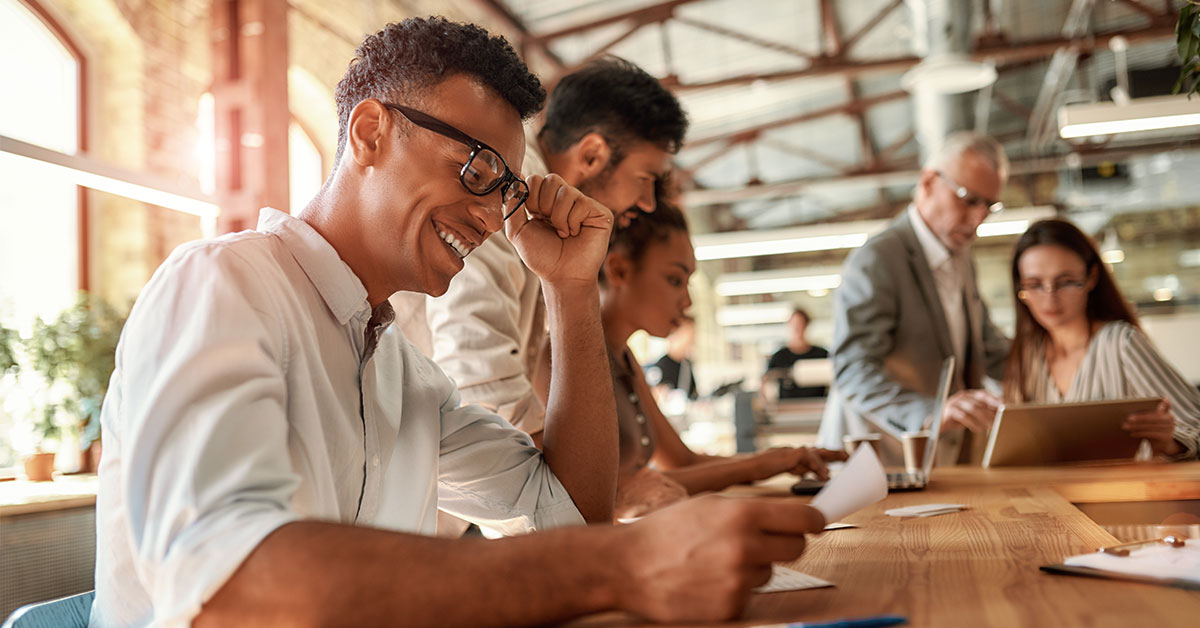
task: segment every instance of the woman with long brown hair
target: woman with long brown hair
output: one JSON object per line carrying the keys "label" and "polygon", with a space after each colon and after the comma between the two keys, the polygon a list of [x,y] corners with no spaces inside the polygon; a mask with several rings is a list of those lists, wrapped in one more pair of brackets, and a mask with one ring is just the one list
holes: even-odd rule
{"label": "woman with long brown hair", "polygon": [[1186,381],[1156,350],[1140,328],[1136,315],[1126,303],[1091,239],[1068,221],[1054,219],[1035,222],[1017,242],[1011,263],[1017,325],[1003,385],[1006,403],[1060,403],[1143,397],[1163,397],[1163,401],[1155,411],[1130,415],[1124,426],[1131,435],[1148,440],[1152,453],[1174,459],[1195,458],[1200,447],[1200,391]]}

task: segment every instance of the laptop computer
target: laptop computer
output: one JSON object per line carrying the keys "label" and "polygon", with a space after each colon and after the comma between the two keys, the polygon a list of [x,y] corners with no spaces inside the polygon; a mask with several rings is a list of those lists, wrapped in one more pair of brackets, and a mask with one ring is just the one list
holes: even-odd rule
{"label": "laptop computer", "polygon": [[[924,489],[928,484],[935,458],[942,421],[943,408],[948,397],[956,362],[955,356],[949,356],[943,362],[937,388],[937,401],[928,430],[932,436],[927,439],[922,468],[914,472],[888,472],[887,477],[889,491],[908,491]],[[824,486],[825,482],[818,480],[802,480],[791,487],[793,494],[807,495],[814,494]]]}
{"label": "laptop computer", "polygon": [[992,429],[983,461],[983,467],[1014,466],[1037,466],[1060,463],[1107,460],[1128,460],[1133,458],[1142,440],[1131,436],[1121,427],[1129,414],[1154,410],[1161,401],[1158,397],[1073,403],[1005,406],[1001,408]]}

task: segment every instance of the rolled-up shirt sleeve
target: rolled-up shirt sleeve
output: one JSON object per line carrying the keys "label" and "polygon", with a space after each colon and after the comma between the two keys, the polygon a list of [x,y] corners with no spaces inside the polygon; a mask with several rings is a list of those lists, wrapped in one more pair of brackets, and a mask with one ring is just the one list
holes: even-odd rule
{"label": "rolled-up shirt sleeve", "polygon": [[461,406],[458,393],[447,380],[449,393],[442,405],[442,436],[440,444],[438,506],[446,512],[508,535],[567,525],[586,524],[566,489],[555,476],[528,435],[514,428],[500,417],[477,405]]}
{"label": "rolled-up shirt sleeve", "polygon": [[285,371],[288,355],[285,337],[270,322],[282,319],[271,301],[272,289],[229,247],[197,246],[173,257],[156,273],[132,312],[121,339],[110,402],[104,409],[104,430],[117,446],[119,501],[127,518],[135,572],[152,599],[153,625],[187,625],[264,538],[279,526],[299,518],[289,503],[300,481],[288,458]]}

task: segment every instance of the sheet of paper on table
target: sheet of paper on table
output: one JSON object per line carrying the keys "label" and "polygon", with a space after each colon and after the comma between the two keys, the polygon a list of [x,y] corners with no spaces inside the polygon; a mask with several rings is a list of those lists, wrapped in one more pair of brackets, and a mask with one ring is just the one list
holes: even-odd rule
{"label": "sheet of paper on table", "polygon": [[865,507],[875,503],[887,496],[887,476],[871,445],[863,444],[849,459],[840,471],[818,493],[809,504],[823,513],[827,522],[835,522]]}
{"label": "sheet of paper on table", "polygon": [[965,504],[923,504],[891,509],[885,511],[885,515],[896,517],[926,517],[962,511],[966,509]]}
{"label": "sheet of paper on table", "polygon": [[772,576],[768,582],[753,591],[757,593],[764,593],[830,587],[834,586],[833,583],[774,563],[772,567]]}

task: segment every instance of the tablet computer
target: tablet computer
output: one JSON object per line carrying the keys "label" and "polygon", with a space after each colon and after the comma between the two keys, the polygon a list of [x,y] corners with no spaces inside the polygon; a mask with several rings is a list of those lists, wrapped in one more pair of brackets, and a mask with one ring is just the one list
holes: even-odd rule
{"label": "tablet computer", "polygon": [[999,411],[992,428],[983,461],[983,467],[1014,466],[1040,466],[1054,464],[1100,460],[1133,459],[1142,439],[1131,437],[1121,426],[1130,414],[1155,410],[1161,400],[1157,398],[1130,399],[1058,404],[1004,406]]}

